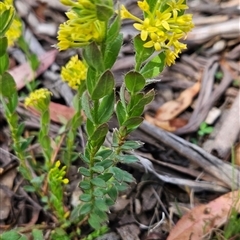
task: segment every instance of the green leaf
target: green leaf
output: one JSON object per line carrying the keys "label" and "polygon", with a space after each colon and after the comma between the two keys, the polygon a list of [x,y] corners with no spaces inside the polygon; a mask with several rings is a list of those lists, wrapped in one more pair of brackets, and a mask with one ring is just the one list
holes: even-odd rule
{"label": "green leaf", "polygon": [[113,150],[109,149],[105,149],[101,150],[95,155],[98,156],[102,157],[102,159],[105,159],[109,157],[113,152]]}
{"label": "green leaf", "polygon": [[87,46],[83,49],[83,57],[87,63],[87,65],[95,69],[99,72],[100,72],[104,71],[103,60],[102,54],[97,45],[95,42],[93,42]]}
{"label": "green leaf", "polygon": [[96,15],[98,20],[105,22],[107,22],[109,19],[113,14],[113,7],[111,6],[104,5],[100,4],[96,4]]}
{"label": "green leaf", "polygon": [[123,170],[117,167],[112,167],[111,169],[114,175],[114,178],[119,182],[134,182],[134,180],[135,180],[131,174],[126,171]]}
{"label": "green leaf", "polygon": [[116,61],[117,58],[123,42],[123,35],[121,34],[119,34],[115,39],[111,41],[112,42],[107,41],[104,55],[104,64],[106,69],[108,69],[112,68],[112,67]]}
{"label": "green leaf", "polygon": [[137,149],[143,146],[143,143],[139,141],[133,141],[129,140],[125,142],[121,147],[122,150],[128,150]]}
{"label": "green leaf", "polygon": [[129,116],[134,117],[136,117],[141,116],[144,110],[144,106],[141,105],[144,105],[139,102],[138,105],[137,104],[134,108],[133,107],[129,113]]}
{"label": "green leaf", "polygon": [[70,240],[69,235],[64,231],[62,227],[60,228],[55,228],[53,232],[52,230],[51,238],[49,239],[64,240]]}
{"label": "green leaf", "polygon": [[101,139],[106,136],[106,135],[108,131],[108,126],[105,122],[104,124],[102,124],[96,129],[91,137],[91,141],[99,141],[99,139]]}
{"label": "green leaf", "polygon": [[22,236],[15,231],[16,230],[12,230],[10,231],[4,232],[1,236],[1,240],[20,240],[18,239]]}
{"label": "green leaf", "polygon": [[1,37],[5,35],[6,31],[7,32],[10,27],[13,20],[15,14],[13,6],[10,5],[10,7],[8,9],[3,11],[1,9],[1,13],[0,30],[0,35]]}
{"label": "green leaf", "polygon": [[86,122],[86,128],[88,136],[89,137],[94,133],[95,127],[91,120],[88,118]]}
{"label": "green leaf", "polygon": [[108,191],[107,193],[112,200],[115,201],[116,201],[116,200],[118,196],[118,192],[117,188],[113,185]]}
{"label": "green leaf", "polygon": [[137,105],[141,100],[142,99],[143,99],[145,94],[141,92],[139,92],[131,96],[131,98],[127,106],[127,112],[130,113],[132,109],[136,107]]}
{"label": "green leaf", "polygon": [[96,205],[95,206],[93,212],[95,214],[101,219],[101,223],[108,220],[108,216],[105,211],[102,211],[98,209]]}
{"label": "green leaf", "polygon": [[109,159],[106,159],[96,164],[97,166],[101,166],[105,169],[106,169],[113,165],[113,161]]}
{"label": "green leaf", "polygon": [[31,65],[32,70],[35,71],[37,70],[40,64],[40,62],[37,55],[36,54],[32,54],[29,56],[29,60]]}
{"label": "green leaf", "polygon": [[90,173],[89,169],[88,169],[84,167],[80,167],[79,170],[79,172],[83,175],[87,177],[90,177]]}
{"label": "green leaf", "polygon": [[25,236],[23,235],[17,240],[27,240],[29,239]]}
{"label": "green leaf", "polygon": [[122,124],[128,128],[126,129],[135,129],[142,123],[143,119],[142,117],[133,117],[129,118]]}
{"label": "green leaf", "polygon": [[81,215],[85,215],[91,212],[92,208],[92,204],[90,203],[83,203],[81,207],[80,206],[79,214]]}
{"label": "green leaf", "polygon": [[91,188],[90,182],[86,180],[82,180],[79,184],[79,187],[84,190],[87,190]]}
{"label": "green leaf", "polygon": [[128,107],[128,112],[129,116],[139,116],[141,115],[143,111],[145,106],[151,102],[154,98],[155,94],[154,89],[151,90],[145,94],[143,93],[137,93],[136,95],[132,96],[130,103],[129,102],[127,109]]}
{"label": "green leaf", "polygon": [[43,233],[43,231],[38,229],[34,229],[32,230],[33,240],[44,240]]}
{"label": "green leaf", "polygon": [[[146,48],[142,46],[146,43],[145,42],[141,40],[140,35],[137,35],[134,39],[134,48],[136,52],[135,55],[135,60],[138,66],[140,67],[142,63],[148,59],[154,52],[154,48]],[[137,70],[139,70],[138,68]]]}
{"label": "green leaf", "polygon": [[85,193],[81,194],[79,199],[84,202],[90,202],[92,199],[92,195],[90,194]]}
{"label": "green leaf", "polygon": [[4,54],[7,54],[8,41],[7,37],[3,36],[5,37],[0,37],[0,60],[1,58]]}
{"label": "green leaf", "polygon": [[148,104],[153,100],[155,96],[155,92],[154,89],[151,89],[150,91],[145,94],[143,99],[141,100],[141,104],[147,105]]}
{"label": "green leaf", "polygon": [[104,194],[103,190],[99,188],[95,188],[93,192],[93,195],[96,197],[102,197]]}
{"label": "green leaf", "polygon": [[138,158],[133,155],[122,155],[124,156],[119,156],[118,159],[121,163],[127,164],[134,163],[139,161]]}
{"label": "green leaf", "polygon": [[129,187],[129,185],[128,184],[124,182],[120,182],[119,184],[119,182],[115,180],[114,183],[115,186],[119,192],[127,190]]}
{"label": "green leaf", "polygon": [[14,125],[15,130],[16,128],[16,127],[18,124],[18,115],[16,111],[12,111],[14,112],[9,116],[9,122],[10,122],[13,127]]}
{"label": "green leaf", "polygon": [[97,173],[102,173],[104,171],[104,167],[97,165],[96,164],[93,168],[92,166],[92,170]]}
{"label": "green leaf", "polygon": [[125,84],[128,91],[132,93],[136,93],[142,90],[143,90],[144,86],[145,86],[146,82],[145,78],[138,72],[134,71],[131,71],[127,73],[125,77]]}
{"label": "green leaf", "polygon": [[[16,84],[12,76],[7,72],[6,72],[2,75],[0,75],[0,94],[4,97],[11,98],[13,94],[15,94],[17,90],[16,88]],[[0,61],[1,63],[1,59]]]}
{"label": "green leaf", "polygon": [[24,123],[20,123],[17,130],[17,135],[20,136],[22,135],[25,128],[25,124]]}
{"label": "green leaf", "polygon": [[112,93],[104,97],[101,101],[99,105],[98,112],[98,118],[97,120],[99,124],[101,124],[105,122],[108,122],[109,120],[112,116],[114,111],[115,99],[115,93],[113,89]]}
{"label": "green leaf", "polygon": [[90,218],[88,220],[88,224],[89,222],[90,226],[97,230],[98,229],[101,227],[101,219],[97,216],[99,215],[94,214],[90,214]]}
{"label": "green leaf", "polygon": [[146,79],[153,78],[159,75],[163,70],[165,66],[165,55],[164,53],[160,53],[151,60],[144,65],[140,72]]}
{"label": "green leaf", "polygon": [[98,178],[99,178],[105,181],[106,182],[110,179],[112,178],[113,174],[111,173],[105,173],[103,174],[98,176]]}
{"label": "green leaf", "polygon": [[106,198],[106,200],[105,201],[107,206],[113,206],[115,203],[115,201],[110,198]]}
{"label": "green leaf", "polygon": [[83,110],[86,115],[87,118],[91,120],[91,122],[94,122],[93,119],[91,112],[91,108],[90,99],[86,90],[83,94],[82,99],[82,106]]}
{"label": "green leaf", "polygon": [[39,138],[39,140],[42,147],[45,151],[51,148],[51,141],[48,135],[43,136],[40,140]]}
{"label": "green leaf", "polygon": [[121,21],[120,14],[117,14],[114,19],[112,23],[108,29],[107,31],[106,44],[107,45],[112,42],[119,36],[119,32],[121,27]]}
{"label": "green leaf", "polygon": [[109,209],[104,200],[105,199],[98,198],[96,200],[95,198],[95,203],[97,208],[101,211],[108,211],[108,209]]}
{"label": "green leaf", "polygon": [[91,182],[92,184],[98,187],[105,188],[106,186],[106,182],[102,179],[98,177],[96,177],[92,179]]}
{"label": "green leaf", "polygon": [[106,70],[100,77],[95,87],[91,96],[93,100],[97,100],[102,98],[107,95],[112,93],[115,84],[114,77],[111,71],[110,70]]}
{"label": "green leaf", "polygon": [[12,113],[13,112],[15,111],[18,105],[18,95],[17,91],[13,93],[11,97],[11,99],[9,99],[9,105],[8,103],[9,109]]}
{"label": "green leaf", "polygon": [[44,175],[40,175],[42,176],[37,176],[32,179],[31,180],[30,182],[35,185],[40,186],[42,185],[44,179]]}
{"label": "green leaf", "polygon": [[87,89],[90,95],[92,96],[92,94],[98,80],[98,76],[97,72],[94,68],[90,67],[88,67],[87,74],[86,83]]}
{"label": "green leaf", "polygon": [[85,156],[81,153],[79,155],[82,160],[86,163],[89,164],[90,162],[90,160]]}
{"label": "green leaf", "polygon": [[8,70],[9,66],[9,58],[7,53],[5,54],[3,54],[0,58],[0,75],[1,75]]}
{"label": "green leaf", "polygon": [[42,124],[45,125],[49,125],[50,119],[50,114],[49,110],[47,110],[43,112],[41,118],[41,126]]}
{"label": "green leaf", "polygon": [[24,190],[28,192],[36,192],[36,190],[33,186],[29,185],[25,185],[24,187],[23,185]]}
{"label": "green leaf", "polygon": [[118,101],[116,107],[116,113],[118,121],[120,126],[122,125],[126,118],[126,114],[127,115],[125,110],[121,101]]}

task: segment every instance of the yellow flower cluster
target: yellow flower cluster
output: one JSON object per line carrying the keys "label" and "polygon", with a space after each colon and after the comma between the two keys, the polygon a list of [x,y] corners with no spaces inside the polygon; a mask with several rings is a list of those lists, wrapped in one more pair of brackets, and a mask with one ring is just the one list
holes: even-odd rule
{"label": "yellow flower cluster", "polygon": [[15,17],[13,20],[12,24],[8,31],[6,32],[6,36],[8,39],[8,46],[13,46],[15,41],[21,36],[22,29],[22,25],[21,21],[17,18]]}
{"label": "yellow flower cluster", "polygon": [[164,51],[166,55],[166,64],[170,66],[170,65],[174,63],[180,52],[184,49],[186,49],[186,45],[178,41],[185,37],[187,33],[194,27],[191,14],[182,14],[182,10],[183,11],[188,8],[184,0],[170,0],[166,1],[160,0],[156,0],[154,8],[150,10],[150,6],[147,0],[138,1],[138,5],[145,15],[143,20],[137,17],[132,14],[126,9],[124,5],[121,6],[120,14],[122,19],[128,18],[134,20],[135,22],[133,25],[136,29],[140,31],[140,35],[141,39],[145,42],[143,46],[146,48],[150,48],[154,47],[155,51]]}
{"label": "yellow flower cluster", "polygon": [[[16,17],[14,17],[12,22],[10,26],[5,34],[8,40],[8,46],[13,46],[14,42],[21,36],[22,26],[21,21]],[[2,9],[4,4],[8,9],[13,9],[13,13],[10,14],[13,16],[14,16],[14,11],[13,0],[5,0],[2,2],[0,2],[1,6],[0,7]],[[1,20],[2,22],[2,19]]]}
{"label": "yellow flower cluster", "polygon": [[49,181],[51,181],[55,183],[54,185],[56,185],[60,183],[68,184],[69,183],[69,179],[63,177],[66,175],[66,166],[63,166],[61,169],[59,168],[61,164],[59,160],[54,164],[56,165],[52,168],[51,169],[48,176]]}
{"label": "yellow flower cluster", "polygon": [[40,89],[33,91],[35,92],[30,93],[29,97],[26,98],[24,103],[26,107],[31,106],[36,108],[40,111],[45,111],[48,106],[50,101],[50,97],[52,94],[48,89],[42,88]]}
{"label": "yellow flower cluster", "polygon": [[77,90],[81,83],[82,80],[83,82],[86,78],[87,71],[87,67],[85,63],[79,60],[77,55],[73,56],[72,56],[70,60],[65,66],[66,67],[62,67],[61,72],[61,77],[63,81],[67,82],[70,87]]}
{"label": "yellow flower cluster", "polygon": [[68,6],[72,7],[72,9],[66,13],[68,20],[59,26],[58,35],[58,42],[57,46],[59,50],[65,50],[69,48],[80,47],[86,46],[93,41],[98,43],[102,41],[105,35],[106,25],[105,27],[105,22],[97,20],[97,13],[96,4],[92,3],[92,1],[88,0],[76,0],[78,1],[70,0],[61,0],[62,3]]}

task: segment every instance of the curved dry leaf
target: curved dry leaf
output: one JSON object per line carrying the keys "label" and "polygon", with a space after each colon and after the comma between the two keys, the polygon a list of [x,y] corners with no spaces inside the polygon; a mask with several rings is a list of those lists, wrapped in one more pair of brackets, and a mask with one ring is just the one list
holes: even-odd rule
{"label": "curved dry leaf", "polygon": [[35,77],[39,76],[41,74],[55,61],[56,55],[58,51],[54,49],[45,53],[39,57],[40,64],[38,69],[37,69],[36,73],[33,72],[29,64],[30,63],[25,63],[19,66],[18,66],[11,70],[9,70],[10,75],[11,74],[15,81],[17,86],[18,91],[19,90],[25,86],[26,84],[27,83],[35,79]]}
{"label": "curved dry leaf", "polygon": [[201,85],[200,82],[197,82],[191,87],[183,91],[177,99],[169,101],[164,104],[158,109],[156,114],[156,118],[161,121],[166,121],[170,120],[174,118],[182,112],[188,107],[190,106],[192,102],[194,97],[198,94]]}
{"label": "curved dry leaf", "polygon": [[167,240],[184,240],[188,239],[195,240],[202,240],[204,236],[211,233],[211,231],[226,223],[228,219],[230,214],[233,209],[240,213],[240,190],[236,190],[238,191],[230,192],[204,205],[200,205],[194,208],[181,218],[177,223],[168,236]]}
{"label": "curved dry leaf", "polygon": [[147,114],[145,114],[145,120],[154,125],[158,127],[167,131],[172,132],[176,131],[177,129],[186,125],[188,121],[184,119],[178,118],[177,118],[170,120],[166,121],[162,121]]}

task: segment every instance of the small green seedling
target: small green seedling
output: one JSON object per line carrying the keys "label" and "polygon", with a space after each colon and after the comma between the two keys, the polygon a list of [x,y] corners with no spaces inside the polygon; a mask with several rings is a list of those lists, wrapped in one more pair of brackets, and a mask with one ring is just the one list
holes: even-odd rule
{"label": "small green seedling", "polygon": [[212,133],[212,132],[214,128],[210,126],[205,122],[201,123],[200,127],[197,133],[198,133],[199,137],[200,135],[201,137],[206,135]]}

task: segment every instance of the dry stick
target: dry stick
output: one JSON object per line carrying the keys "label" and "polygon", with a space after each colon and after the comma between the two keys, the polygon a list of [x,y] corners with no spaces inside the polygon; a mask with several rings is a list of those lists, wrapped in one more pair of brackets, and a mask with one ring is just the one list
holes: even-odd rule
{"label": "dry stick", "polygon": [[230,153],[232,147],[237,139],[239,135],[240,129],[240,113],[239,109],[240,105],[240,92],[239,90],[237,97],[236,97],[232,106],[220,130],[215,138],[215,140],[213,144],[213,148],[211,152],[224,159],[227,158]]}
{"label": "dry stick", "polygon": [[216,192],[227,192],[229,188],[222,186],[215,183],[203,181],[196,181],[175,177],[170,176],[156,172],[150,160],[149,160],[138,155],[134,154],[139,160],[141,164],[141,165],[134,163],[130,165],[137,168],[143,168],[146,170],[145,171],[149,172],[155,176],[159,179],[164,182],[182,186],[187,186],[192,189],[196,192],[202,191],[204,190]]}
{"label": "dry stick", "polygon": [[[188,124],[181,128],[177,129],[175,133],[178,134],[184,134],[192,131],[196,131],[201,123],[202,122],[203,122],[206,116],[203,116],[199,113],[201,113],[200,109],[207,104],[207,100],[210,98],[212,90],[214,79],[214,75],[216,70],[218,66],[216,62],[219,58],[215,56],[210,59],[209,60],[206,67],[205,67],[202,80],[200,92],[197,101],[196,106],[190,119],[189,120]],[[200,123],[196,125],[196,119]]]}
{"label": "dry stick", "polygon": [[233,186],[236,188],[240,187],[240,171],[237,169],[233,169],[233,167],[229,164],[208,153],[201,148],[173,134],[156,127],[145,121],[144,121],[140,127],[140,128],[145,134],[150,135],[158,141],[161,142],[167,146],[170,147],[176,151],[181,155],[203,168],[203,170],[211,174],[231,188]]}
{"label": "dry stick", "polygon": [[207,26],[199,27],[194,28],[188,35],[187,39],[187,43],[195,44],[199,44],[203,43],[216,36],[228,34],[236,34],[236,38],[237,37],[240,30],[239,19],[240,18],[237,18],[221,23],[212,24]]}
{"label": "dry stick", "polygon": [[[192,115],[188,124],[183,127],[176,130],[175,134],[182,135],[180,134],[185,134],[197,131],[200,125],[205,119],[206,118],[209,111],[214,105],[215,103],[220,97],[231,83],[232,82],[232,78],[230,74],[226,68],[221,63],[221,68],[223,72],[224,76],[221,82],[216,88],[211,95],[208,100],[203,98],[204,99],[200,98],[198,101],[197,106]],[[215,65],[213,67],[215,70]],[[213,70],[212,73],[210,74],[213,74]],[[204,100],[204,102],[201,101]]]}

